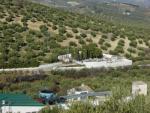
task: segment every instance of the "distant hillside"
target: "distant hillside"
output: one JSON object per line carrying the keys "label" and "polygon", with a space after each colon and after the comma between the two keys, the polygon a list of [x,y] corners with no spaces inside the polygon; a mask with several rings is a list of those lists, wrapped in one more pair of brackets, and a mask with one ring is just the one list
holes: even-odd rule
{"label": "distant hillside", "polygon": [[59,7],[57,8],[62,8],[66,9],[70,11],[77,12],[83,14],[83,13],[92,14],[98,14],[110,17],[113,17],[113,20],[123,22],[127,22],[125,23],[131,22],[135,22],[135,20],[139,22],[136,23],[144,23],[145,25],[149,25],[146,23],[149,23],[150,25],[150,16],[149,14],[150,12],[146,6],[142,5],[144,3],[140,3],[143,2],[147,4],[149,3],[148,1],[144,1],[138,2],[136,2],[141,0],[60,0],[62,1],[58,0],[33,0],[33,1],[50,6]]}
{"label": "distant hillside", "polygon": [[[57,56],[61,54],[72,53],[74,58],[79,59],[93,58],[97,57],[101,57],[101,53],[108,53],[118,55],[125,56],[135,61],[137,60],[150,59],[149,55],[150,41],[150,28],[145,28],[139,24],[135,25],[137,26],[116,24],[106,19],[101,15],[96,16],[92,15],[88,16],[83,14],[83,15],[77,13],[69,12],[64,10],[33,3],[22,0],[0,0],[1,4],[0,5],[0,68],[21,67],[26,67],[37,66],[40,64],[53,62],[57,61]],[[83,52],[79,56],[79,51]]]}

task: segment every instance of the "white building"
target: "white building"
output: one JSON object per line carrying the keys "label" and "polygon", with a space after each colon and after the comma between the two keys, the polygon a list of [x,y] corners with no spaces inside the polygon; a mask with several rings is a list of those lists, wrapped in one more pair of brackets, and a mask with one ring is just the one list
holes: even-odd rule
{"label": "white building", "polygon": [[81,86],[74,88],[71,89],[67,91],[67,94],[69,95],[62,97],[65,98],[66,98],[68,102],[72,103],[73,102],[80,101],[87,102],[87,101],[94,105],[99,105],[99,104],[104,102],[109,99],[109,98],[112,94],[112,93],[111,91],[95,92],[89,87],[83,84]]}
{"label": "white building", "polygon": [[0,111],[2,113],[38,113],[43,107],[44,109],[44,105],[35,101],[29,97],[23,94],[18,94],[10,93],[6,94],[8,93],[0,93],[0,104],[1,102]]}
{"label": "white building", "polygon": [[131,66],[132,64],[132,60],[127,59],[123,57],[115,56],[107,54],[103,54],[103,58],[99,59],[95,58],[96,59],[91,59],[83,60],[82,63],[84,64],[86,68],[104,68],[102,67],[106,68],[113,67],[113,68],[118,67],[122,67]]}
{"label": "white building", "polygon": [[58,56],[58,60],[64,62],[64,63],[68,63],[72,61],[72,55],[70,54],[64,54],[66,55],[62,55]]}
{"label": "white building", "polygon": [[58,60],[61,61],[61,62],[49,64],[41,65],[38,67],[39,69],[47,71],[50,70],[72,70],[72,69],[76,70],[80,70],[86,68],[112,68],[123,67],[127,67],[132,65],[132,60],[127,59],[123,57],[116,56],[107,54],[103,54],[103,57],[101,58],[95,58],[87,59],[80,61],[73,60],[72,55],[70,54],[65,54],[67,55],[62,55],[58,56]]}
{"label": "white building", "polygon": [[[75,95],[86,94],[94,91],[88,86],[83,84],[81,84],[81,86],[74,88],[71,89],[67,91],[67,95]],[[76,99],[74,98],[73,97],[71,101],[78,100],[79,101],[83,99],[86,99],[88,97],[79,97],[81,96],[77,97]]]}
{"label": "white building", "polygon": [[146,96],[147,94],[147,84],[145,82],[141,81],[135,81],[137,82],[133,82],[132,85],[132,92],[133,96],[139,95],[143,95]]}
{"label": "white building", "polygon": [[70,4],[68,5],[75,6],[80,5],[80,3],[75,1],[70,1],[66,3]]}

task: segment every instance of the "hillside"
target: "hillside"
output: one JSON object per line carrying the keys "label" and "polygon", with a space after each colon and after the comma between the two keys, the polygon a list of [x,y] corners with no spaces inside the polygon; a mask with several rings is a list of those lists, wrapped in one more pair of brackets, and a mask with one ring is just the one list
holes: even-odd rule
{"label": "hillside", "polygon": [[118,54],[122,56],[125,56],[131,59],[137,60],[141,60],[145,59],[149,60],[149,54],[148,54],[150,46],[150,29],[141,27],[137,25],[137,27],[130,25],[122,25],[113,23],[105,20],[100,16],[88,16],[70,12],[55,8],[45,6],[38,4],[27,2],[23,0],[0,0],[0,62],[0,68],[21,67],[38,66],[39,64],[48,63],[56,61],[59,54],[64,54],[70,52],[76,59],[78,56],[78,51],[82,51],[82,58],[99,57],[101,53],[98,51],[102,51],[103,53]]}
{"label": "hillside", "polygon": [[133,24],[141,23],[141,25],[143,24],[149,27],[148,24],[149,22],[150,24],[149,6],[149,1],[129,0],[115,0],[117,1],[111,0],[73,0],[36,0],[32,0],[35,2],[43,4],[49,6],[60,8],[74,12],[77,12],[83,14],[90,14],[88,15],[95,14],[100,15],[106,18],[107,15],[108,20],[119,21],[120,23]]}
{"label": "hillside", "polygon": [[143,6],[143,7],[148,6],[146,7],[150,6],[150,1],[148,0],[83,0],[85,1],[81,0],[60,0],[62,1],[56,0],[33,0],[36,1],[40,2],[43,3],[41,2],[48,3],[50,4],[55,2],[57,4],[58,3],[60,5],[66,5],[68,1],[69,2],[77,2],[81,3],[94,2],[98,3],[107,2],[118,2],[131,4]]}

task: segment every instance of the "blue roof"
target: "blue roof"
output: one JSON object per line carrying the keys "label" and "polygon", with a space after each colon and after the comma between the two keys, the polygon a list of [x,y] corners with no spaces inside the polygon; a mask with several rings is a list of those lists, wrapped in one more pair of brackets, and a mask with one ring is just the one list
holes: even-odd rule
{"label": "blue roof", "polygon": [[2,102],[5,101],[5,107],[6,105],[13,106],[42,106],[44,105],[35,101],[30,97],[24,94],[18,93],[0,93],[0,106],[2,106]]}

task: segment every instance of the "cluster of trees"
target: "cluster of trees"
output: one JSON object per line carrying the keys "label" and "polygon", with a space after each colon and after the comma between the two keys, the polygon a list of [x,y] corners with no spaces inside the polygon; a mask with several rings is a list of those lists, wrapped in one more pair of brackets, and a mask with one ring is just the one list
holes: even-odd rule
{"label": "cluster of trees", "polygon": [[[119,38],[123,38],[118,42],[118,46],[112,51],[109,53],[118,54],[125,54],[124,47],[125,45],[123,41],[127,36],[130,41],[130,47],[127,52],[137,54],[142,58],[144,53],[145,53],[145,49],[138,50],[138,44],[146,44],[147,47],[150,47],[149,38],[150,40],[149,33],[149,29],[144,29],[137,27],[119,25],[115,25],[112,23],[104,20],[99,17],[92,16],[82,15],[75,13],[59,10],[61,9],[50,8],[46,6],[41,5],[22,0],[2,0],[2,4],[0,6],[0,18],[6,21],[0,21],[0,68],[22,67],[26,67],[37,66],[41,63],[48,63],[52,62],[57,61],[57,55],[62,54],[60,53],[65,53],[66,49],[67,48],[61,47],[60,42],[67,39],[73,37],[77,39],[81,47],[78,47],[78,44],[75,42],[70,42],[69,45],[77,51],[77,50],[82,52],[78,55],[79,52],[72,52],[76,58],[84,59],[89,58],[101,57],[101,51],[107,51],[112,45],[107,41],[114,41]],[[28,24],[28,20],[34,23],[41,20],[44,24],[39,27],[39,31],[29,29]],[[102,37],[99,42],[100,47],[93,43],[92,37],[93,38],[97,36],[97,32],[101,32],[103,33]],[[87,39],[87,34],[80,32],[78,28],[85,30],[90,30],[91,37]],[[17,23],[14,21],[16,17],[21,17],[21,24]],[[54,31],[58,30],[58,34],[51,33],[48,28],[51,27]],[[66,26],[70,27],[72,31],[76,37],[71,33],[67,31]],[[112,32],[112,36],[110,38],[107,34]],[[87,46],[86,40],[90,44]]]}
{"label": "cluster of trees", "polygon": [[72,51],[73,57],[78,60],[80,60],[92,58],[101,58],[102,57],[102,53],[101,49],[97,48],[97,45],[93,43],[92,44],[86,45],[85,45],[81,48],[75,48],[77,49],[73,48]]}
{"label": "cluster of trees", "polygon": [[9,87],[12,85],[10,84],[15,84],[23,82],[32,82],[38,80],[42,80],[46,78],[48,76],[41,70],[37,71],[39,70],[35,71],[20,71],[4,72],[0,73],[1,77],[0,75],[0,90],[4,89],[5,87]]}

